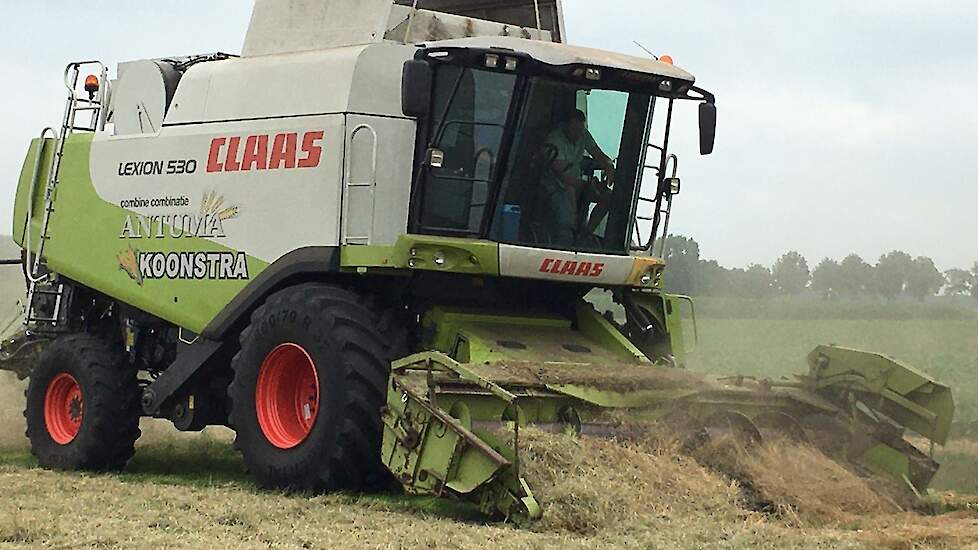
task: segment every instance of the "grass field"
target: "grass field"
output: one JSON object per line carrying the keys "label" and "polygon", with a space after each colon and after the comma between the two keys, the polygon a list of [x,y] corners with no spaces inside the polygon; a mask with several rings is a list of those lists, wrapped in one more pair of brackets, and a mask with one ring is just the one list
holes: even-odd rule
{"label": "grass field", "polygon": [[[483,522],[445,501],[390,495],[286,495],[256,491],[230,445],[230,433],[216,428],[202,434],[177,434],[164,422],[147,421],[133,461],[125,474],[103,475],[46,472],[35,467],[23,435],[23,385],[7,373],[0,373],[0,547],[78,547],[379,548],[433,547],[444,548],[615,548],[949,548],[978,547],[978,496],[978,446],[973,440],[958,439],[939,452],[946,465],[936,484],[943,493],[930,499],[937,516],[913,512],[903,505],[856,498],[866,492],[861,480],[796,451],[760,456],[746,467],[761,472],[755,483],[780,503],[776,513],[760,513],[745,502],[736,482],[678,453],[610,448],[589,440],[540,449],[536,475],[552,504],[550,520],[528,531]],[[817,343],[832,343],[881,351],[931,373],[954,387],[961,420],[977,421],[978,318],[973,311],[910,305],[829,307],[820,303],[789,304],[702,300],[699,309],[700,344],[688,362],[693,370],[777,377],[805,371],[805,355]],[[3,302],[19,298],[20,287],[0,277]]]}

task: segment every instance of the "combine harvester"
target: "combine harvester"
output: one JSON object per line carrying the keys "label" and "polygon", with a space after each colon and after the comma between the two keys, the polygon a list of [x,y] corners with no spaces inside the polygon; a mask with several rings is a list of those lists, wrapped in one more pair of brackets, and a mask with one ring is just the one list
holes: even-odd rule
{"label": "combine harvester", "polygon": [[[789,382],[700,376],[683,369],[687,345],[682,318],[692,301],[663,291],[664,262],[652,248],[665,234],[680,182],[669,146],[673,110],[698,105],[701,154],[713,150],[716,116],[715,98],[668,58],[643,58],[567,45],[559,0],[520,1],[257,0],[241,57],[219,53],[122,62],[113,80],[101,62],[71,62],[64,75],[69,94],[61,128],[45,130],[30,146],[17,189],[13,232],[27,281],[24,330],[4,341],[2,367],[31,378],[26,395],[27,434],[40,465],[56,469],[123,469],[134,451],[140,417],[165,418],[185,432],[220,424],[236,430],[235,446],[260,486],[312,491],[367,488],[395,477],[407,492],[470,500],[490,515],[528,522],[543,513],[520,470],[520,430],[530,426],[553,432],[615,437],[625,411],[631,418],[709,434],[730,430],[752,441],[775,432],[819,445],[834,457],[894,478],[916,493],[925,490],[938,464],[903,439],[907,431],[943,445],[954,411],[949,389],[926,375],[878,354],[824,346],[811,352],[808,373]],[[611,293],[618,313],[598,311],[584,297],[597,288]]]}

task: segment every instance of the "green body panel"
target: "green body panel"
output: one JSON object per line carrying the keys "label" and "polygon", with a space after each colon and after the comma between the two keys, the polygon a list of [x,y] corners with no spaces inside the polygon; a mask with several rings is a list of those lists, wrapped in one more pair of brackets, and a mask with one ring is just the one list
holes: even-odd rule
{"label": "green body panel", "polygon": [[447,354],[460,362],[481,363],[499,361],[538,361],[603,364],[623,361],[648,362],[644,355],[588,303],[582,300],[578,303],[576,323],[562,318],[541,314],[506,312],[494,313],[435,307],[424,316],[423,326],[428,333],[433,334],[429,348]]}
{"label": "green body panel", "polygon": [[[54,139],[37,139],[32,140],[21,172],[15,197],[12,227],[12,235],[14,242],[20,246],[23,245],[29,203],[34,207],[32,216],[41,216],[43,211],[43,200],[37,200],[38,196],[42,199],[48,175],[50,171],[56,144]],[[32,176],[36,180],[34,192],[34,202],[29,198]],[[35,175],[34,170],[39,153],[41,157],[41,162]]]}
{"label": "green body panel", "polygon": [[911,480],[913,475],[910,458],[896,449],[884,444],[877,444],[869,448],[858,457],[860,463],[876,473],[890,477],[897,481],[902,481],[907,484],[915,491],[919,492],[922,488],[917,488]]}
{"label": "green body panel", "polygon": [[581,333],[598,342],[606,349],[626,360],[645,362],[650,360],[633,344],[589,303],[583,300],[577,304],[577,326]]}
{"label": "green body panel", "polygon": [[[752,433],[761,438],[775,431],[791,437],[807,438],[803,424],[833,442],[832,456],[841,461],[853,461],[908,486],[915,492],[923,491],[936,471],[936,464],[900,437],[903,429],[925,415],[941,426],[954,406],[938,397],[925,404],[911,395],[907,408],[883,394],[921,390],[920,373],[892,362],[881,366],[873,354],[828,347],[815,349],[813,357],[830,356],[833,368],[824,365],[793,382],[777,382],[739,377],[716,379],[625,357],[606,348],[590,357],[592,362],[570,362],[549,357],[553,337],[569,337],[575,324],[565,320],[529,316],[522,320],[513,315],[483,315],[434,308],[425,319],[436,351],[422,353],[394,362],[385,416],[383,460],[410,493],[451,494],[477,503],[485,513],[532,520],[539,508],[519,470],[519,427],[532,425],[547,431],[609,436],[618,430],[622,418],[610,411],[628,409],[631,420],[642,423],[666,419],[666,426]],[[500,349],[493,336],[512,337],[504,328],[514,323],[526,349]],[[875,402],[856,410],[850,405],[872,386],[880,390]],[[882,366],[892,382],[853,386],[855,377],[878,381]],[[579,332],[576,343],[615,342],[607,335],[594,339]],[[941,394],[940,385],[928,378],[932,394]],[[872,415],[885,407],[891,420]],[[932,430],[924,435],[941,437],[941,430]],[[622,427],[634,437],[634,427]]]}
{"label": "green body panel", "polygon": [[[499,275],[499,251],[498,244],[490,241],[445,237],[414,235],[404,235],[399,237],[394,249],[394,262],[397,267],[464,274],[476,274]],[[439,257],[444,262],[438,263]]]}
{"label": "green body panel", "polygon": [[[665,312],[665,326],[670,338],[671,349],[674,356],[680,364],[685,364],[686,355],[690,350],[687,346],[686,337],[683,324],[681,301],[688,298],[675,295],[664,294],[662,298]],[[692,304],[691,299],[688,303]]]}
{"label": "green body panel", "polygon": [[678,365],[684,365],[688,351],[686,343],[682,313],[681,300],[689,300],[689,297],[666,294],[659,291],[633,290],[631,296],[635,303],[651,317],[655,324],[666,331],[668,338],[664,346],[655,346],[659,349],[647,350],[651,355],[650,359],[657,360],[662,355],[670,355],[674,357]]}
{"label": "green body panel", "polygon": [[345,268],[396,268],[394,261],[395,249],[391,246],[363,245],[345,245],[341,247],[341,266]]}
{"label": "green body panel", "polygon": [[[492,382],[482,378],[440,352],[427,352],[406,358],[393,364],[387,404],[383,412],[384,433],[381,459],[408,492],[415,494],[456,494],[478,504],[485,515],[502,515],[519,523],[541,518],[542,511],[519,472],[519,427],[527,421],[515,404],[516,397]],[[467,400],[458,400],[433,402],[423,391],[425,376],[432,377],[436,372],[440,375],[450,374],[462,378],[492,398],[500,406],[491,412],[478,407],[475,411]],[[490,418],[498,421],[481,428],[474,424]]]}
{"label": "green body panel", "polygon": [[940,444],[946,444],[954,414],[954,404],[950,388],[918,370],[880,354],[832,346],[819,346],[808,356],[814,392],[834,386],[844,385],[849,388],[870,407],[891,418],[907,428]]}
{"label": "green body panel", "polygon": [[344,245],[341,254],[341,266],[345,268],[383,268],[409,270],[436,271],[463,274],[499,275],[499,255],[498,244],[490,241],[447,237],[408,234],[400,236],[394,246],[372,245]]}
{"label": "green body panel", "polygon": [[[131,253],[135,256],[141,252],[236,252],[207,239],[170,237],[134,240],[120,239],[120,231],[129,215],[135,213],[105,201],[98,195],[91,181],[89,163],[92,134],[73,134],[65,144],[59,183],[55,196],[55,210],[51,217],[48,240],[44,254],[47,265],[52,271],[193,332],[199,332],[248,284],[249,280],[141,280],[122,268],[122,259]],[[43,221],[42,215],[46,177],[46,171],[34,195],[35,215],[32,221],[32,246],[35,250]],[[15,219],[25,219],[27,190],[33,165],[30,153],[19,185]],[[267,266],[266,262],[247,256],[248,275],[253,278]]]}

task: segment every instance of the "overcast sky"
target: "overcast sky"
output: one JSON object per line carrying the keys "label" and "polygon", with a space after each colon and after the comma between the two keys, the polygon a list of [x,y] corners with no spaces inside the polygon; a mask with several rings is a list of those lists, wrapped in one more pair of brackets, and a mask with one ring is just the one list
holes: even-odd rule
{"label": "overcast sky", "polygon": [[[733,267],[755,262],[770,266],[781,253],[796,248],[814,265],[822,256],[840,258],[853,251],[872,261],[893,248],[933,257],[940,269],[973,264],[978,255],[978,2],[889,0],[821,2],[755,1],[564,0],[569,42],[644,56],[633,40],[658,53],[668,53],[717,97],[720,116],[716,154],[697,157],[695,109],[692,104],[678,113],[673,151],[679,154],[684,190],[677,203],[672,230],[698,239],[704,256]],[[3,1],[0,11],[5,30],[0,37],[0,64],[6,86],[0,118],[0,197],[0,233],[9,233],[13,193],[29,140],[45,125],[59,126],[63,105],[62,72],[67,61],[93,57],[112,64],[131,59],[220,51],[239,53],[250,14],[250,0],[171,0],[164,2],[93,0],[84,3],[36,0],[28,2]]]}

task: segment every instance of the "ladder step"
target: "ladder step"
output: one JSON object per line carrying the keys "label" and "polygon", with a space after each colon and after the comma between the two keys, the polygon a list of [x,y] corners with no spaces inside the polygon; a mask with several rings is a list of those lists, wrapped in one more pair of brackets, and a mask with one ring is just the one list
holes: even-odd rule
{"label": "ladder step", "polygon": [[56,326],[58,319],[51,317],[32,317],[28,320],[31,322],[38,323],[50,323]]}
{"label": "ladder step", "polygon": [[45,295],[49,295],[58,296],[63,295],[63,290],[36,289],[35,294]]}

